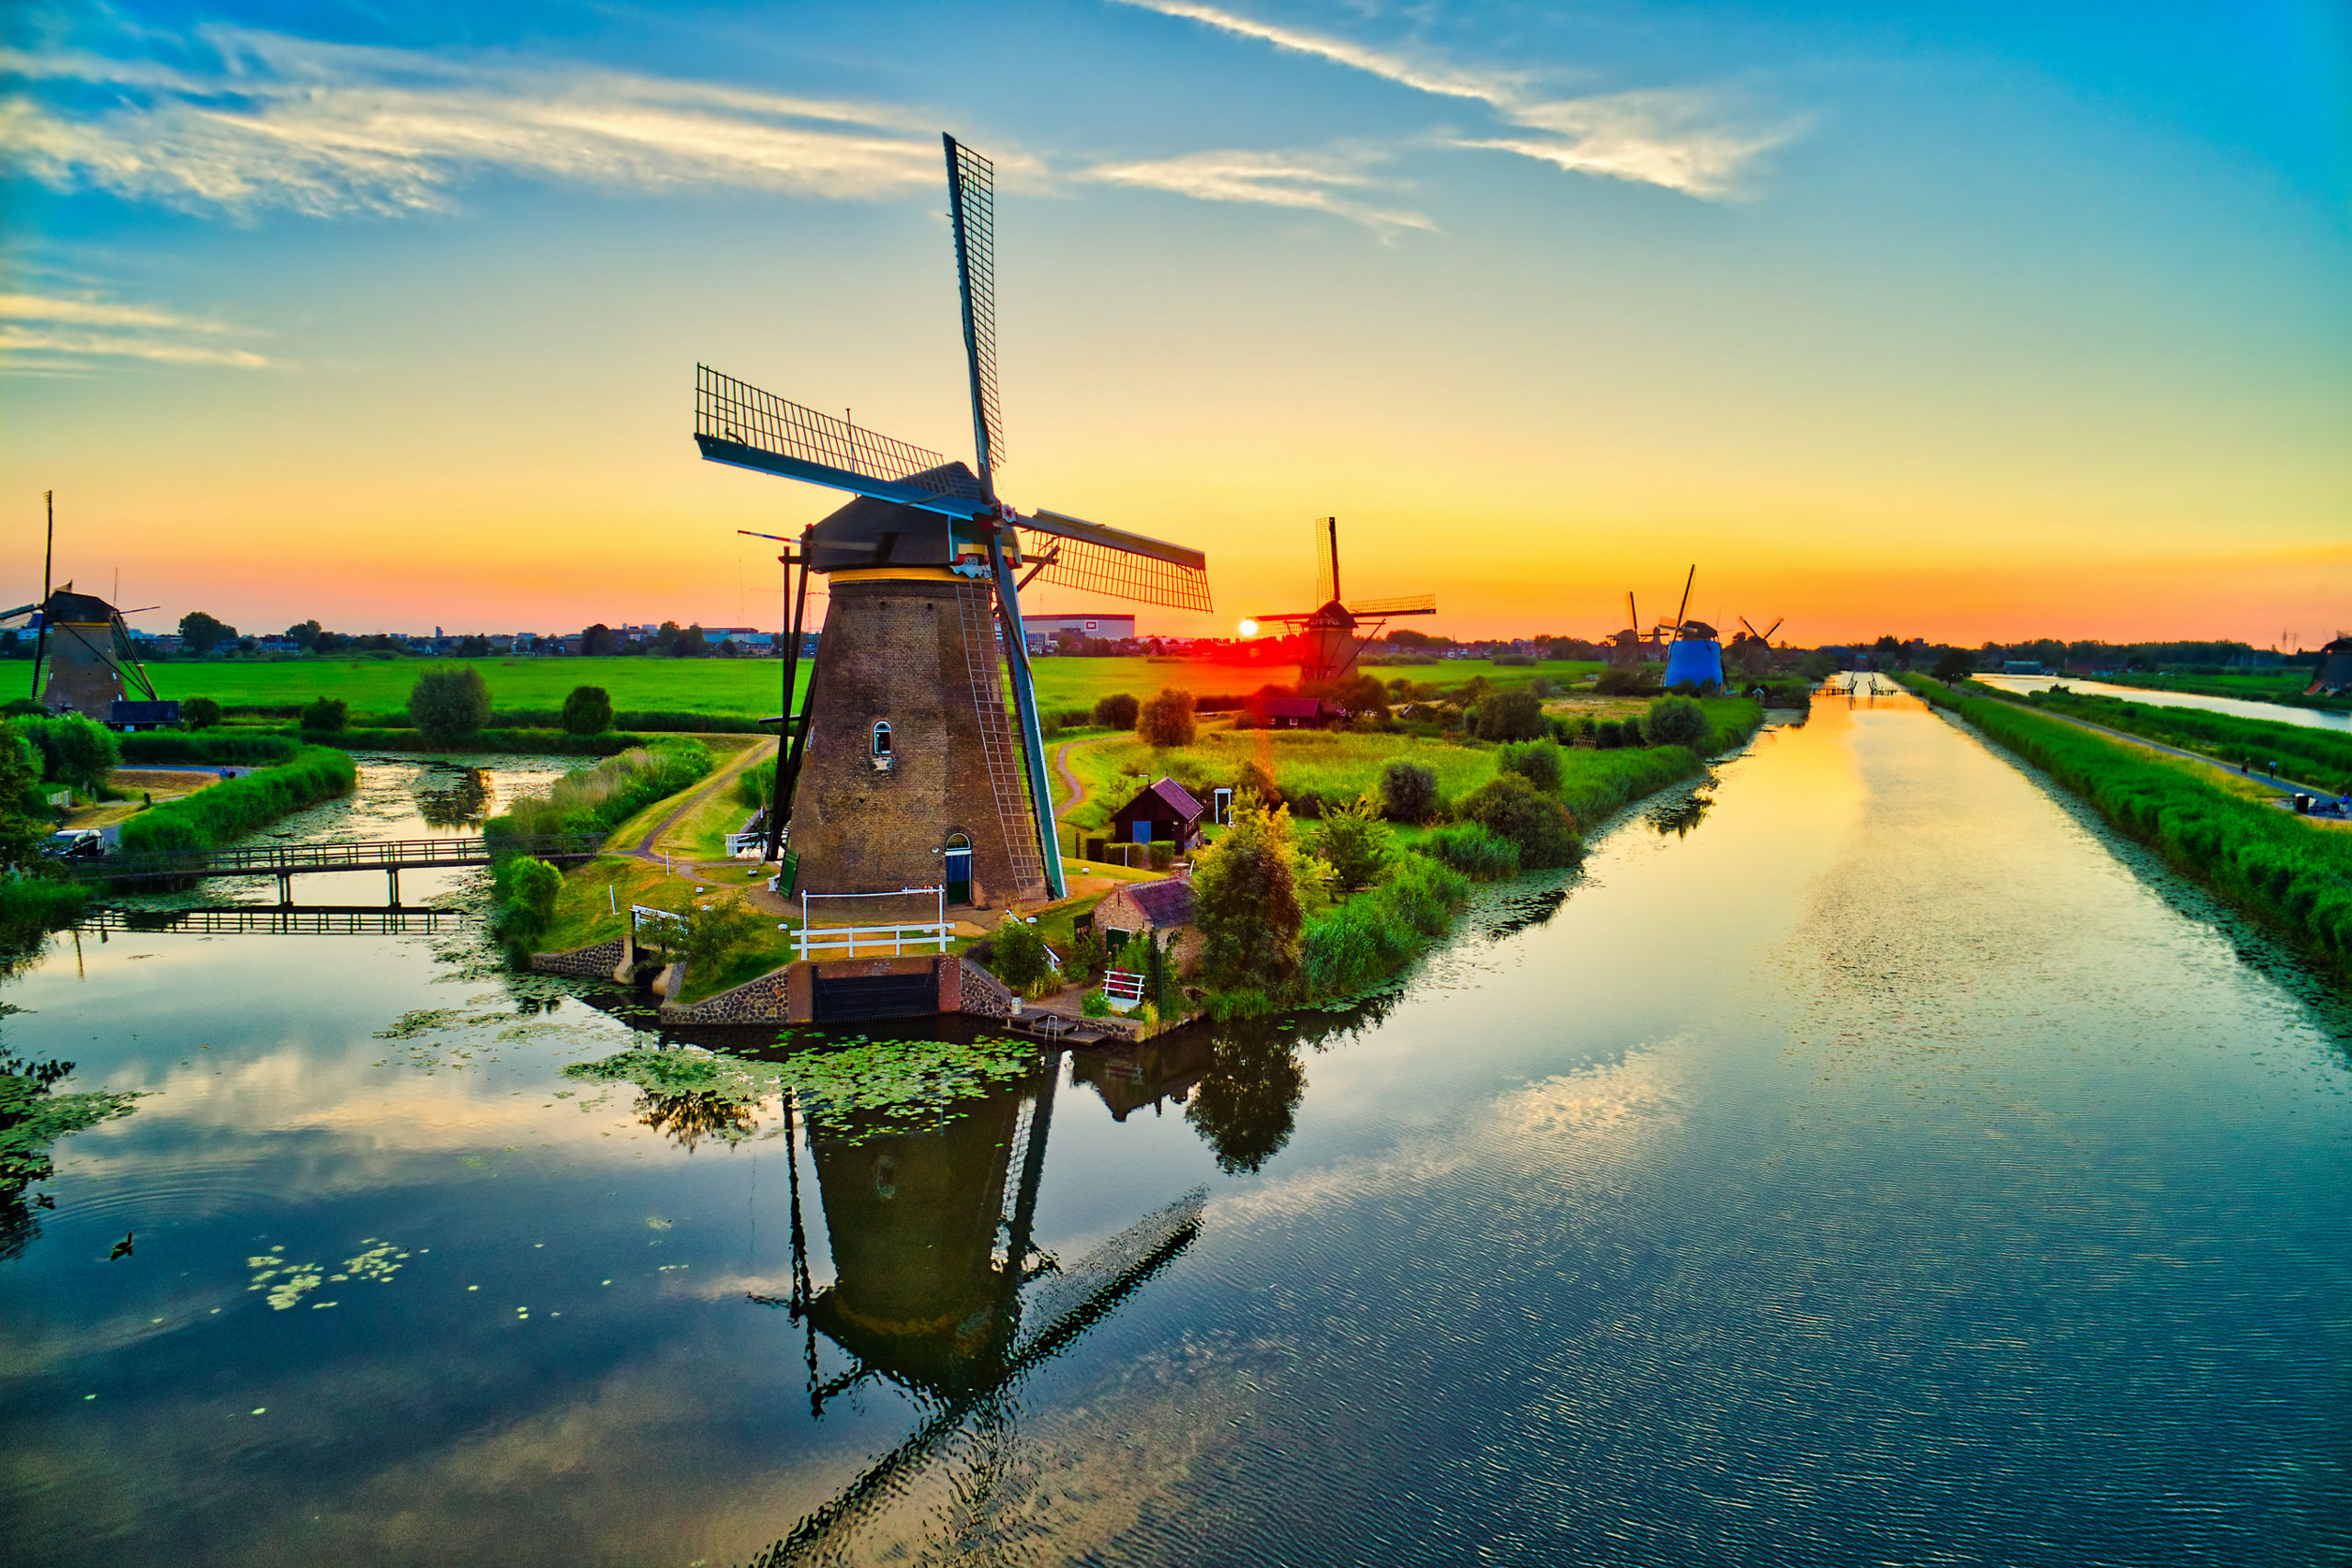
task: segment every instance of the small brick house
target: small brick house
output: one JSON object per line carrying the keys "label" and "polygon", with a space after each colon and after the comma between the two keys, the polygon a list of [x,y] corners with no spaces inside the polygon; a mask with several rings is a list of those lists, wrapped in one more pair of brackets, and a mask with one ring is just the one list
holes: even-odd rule
{"label": "small brick house", "polygon": [[1111,836],[1115,841],[1146,843],[1157,840],[1188,845],[1198,833],[1206,812],[1201,803],[1172,779],[1164,777],[1141,791],[1113,816]]}
{"label": "small brick house", "polygon": [[1189,880],[1179,876],[1118,885],[1092,910],[1093,928],[1102,935],[1114,963],[1124,968],[1123,951],[1138,935],[1147,933],[1164,945],[1173,937],[1173,967],[1178,975],[1189,975],[1197,968],[1204,939],[1193,922],[1193,893]]}

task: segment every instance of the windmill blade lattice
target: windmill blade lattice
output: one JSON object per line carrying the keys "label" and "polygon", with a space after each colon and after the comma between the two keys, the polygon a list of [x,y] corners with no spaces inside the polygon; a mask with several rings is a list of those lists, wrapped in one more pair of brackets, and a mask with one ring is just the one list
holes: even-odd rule
{"label": "windmill blade lattice", "polygon": [[1380,617],[1436,613],[1435,595],[1424,593],[1384,599],[1346,602],[1345,608],[1358,618]]}
{"label": "windmill blade lattice", "polygon": [[964,518],[990,503],[967,470],[944,455],[865,429],[760,389],[704,366],[697,366],[695,435],[706,457]]}
{"label": "windmill blade lattice", "polygon": [[993,259],[993,167],[990,162],[944,134],[953,220],[963,302],[965,334],[974,410],[976,442],[983,483],[990,483],[993,470],[1006,460],[998,389]]}

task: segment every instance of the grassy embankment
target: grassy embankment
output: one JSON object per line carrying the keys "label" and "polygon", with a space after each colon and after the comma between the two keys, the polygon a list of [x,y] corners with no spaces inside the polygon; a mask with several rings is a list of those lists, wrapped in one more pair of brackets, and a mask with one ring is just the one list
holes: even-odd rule
{"label": "grassy embankment", "polygon": [[[2335,794],[2352,793],[2352,732],[2279,721],[2253,719],[2203,709],[2152,705],[2103,695],[2071,692],[2062,688],[2022,694],[2023,703],[2211,757],[2231,766],[2248,763],[2258,773],[2276,760],[2281,780],[2317,786]],[[2005,700],[2018,700],[2018,694],[1995,690]]]}
{"label": "grassy embankment", "polygon": [[2293,671],[2239,674],[2130,673],[2101,677],[2108,683],[2154,690],[2262,702],[2335,712],[2352,712],[2352,698],[2303,694],[2313,675],[2309,668],[2301,668]]}
{"label": "grassy embankment", "polygon": [[2088,802],[2120,830],[2156,850],[2166,861],[2342,978],[2352,976],[2352,833],[2333,830],[2231,790],[2227,778],[2200,763],[2154,754],[1994,695],[1973,682],[1956,692],[1923,676],[1902,676],[1903,683],[1936,705],[1956,713],[1989,738],[2040,767]]}

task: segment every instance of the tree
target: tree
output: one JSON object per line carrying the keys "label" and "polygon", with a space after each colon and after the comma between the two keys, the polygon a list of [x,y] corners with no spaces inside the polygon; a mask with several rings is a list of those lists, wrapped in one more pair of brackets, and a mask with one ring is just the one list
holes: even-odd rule
{"label": "tree", "polygon": [[322,696],[302,709],[299,722],[305,731],[330,733],[342,732],[348,725],[348,704],[344,700]]}
{"label": "tree", "polygon": [[492,930],[494,937],[517,959],[532,951],[551,923],[555,904],[563,884],[562,873],[551,863],[527,856],[513,855],[499,862],[493,872]]}
{"label": "tree", "polygon": [[1572,865],[1582,857],[1583,846],[1573,818],[1560,802],[1539,793],[1528,781],[1515,773],[1502,773],[1461,800],[1456,811],[1463,819],[1476,822],[1518,847],[1522,868],[1532,870]]}
{"label": "tree", "polygon": [[1931,671],[1934,678],[1948,684],[1956,683],[1968,678],[1974,672],[1975,660],[1966,652],[1956,649],[1945,652],[1938,660]]}
{"label": "tree", "polygon": [[1393,836],[1369,793],[1349,805],[1327,808],[1316,833],[1317,852],[1332,866],[1335,879],[1342,890],[1371,886],[1381,880],[1391,858]]}
{"label": "tree", "polygon": [[1645,728],[1651,745],[1679,745],[1700,752],[1710,749],[1713,735],[1713,727],[1700,703],[1685,696],[1666,696],[1650,704]]}
{"label": "tree", "polygon": [[1196,732],[1193,695],[1189,692],[1164,687],[1161,692],[1140,708],[1136,724],[1137,733],[1146,743],[1159,749],[1186,746],[1193,741]]}
{"label": "tree", "polygon": [[708,656],[709,649],[706,635],[699,624],[689,626],[675,638],[670,650],[675,657],[686,658],[697,658]]}
{"label": "tree", "polygon": [[45,760],[42,750],[12,725],[0,728],[0,865],[11,871],[37,872],[42,869],[40,845],[49,830],[47,822],[32,815],[35,809],[46,807],[38,787],[44,773]]}
{"label": "tree", "polygon": [[485,725],[491,711],[491,694],[478,667],[429,669],[418,677],[408,701],[407,711],[412,721],[428,740],[450,740],[475,734]]}
{"label": "tree", "polygon": [[1533,740],[1547,733],[1548,728],[1539,697],[1523,689],[1492,694],[1479,698],[1476,710],[1477,737],[1482,739],[1498,741]]}
{"label": "tree", "polygon": [[1136,727],[1140,707],[1138,700],[1130,694],[1120,693],[1104,696],[1097,701],[1092,711],[1092,720],[1095,725],[1114,729],[1132,729]]}
{"label": "tree", "polygon": [[202,611],[190,611],[180,619],[179,629],[183,649],[198,656],[206,655],[223,643],[233,643],[239,636],[235,628]]}
{"label": "tree", "polygon": [[614,721],[614,707],[608,692],[600,686],[582,685],[574,688],[566,698],[561,712],[561,726],[566,733],[582,736],[600,734],[610,728]]}
{"label": "tree", "polygon": [[1204,938],[1202,959],[1204,979],[1218,989],[1253,989],[1272,997],[1289,990],[1296,980],[1304,919],[1292,869],[1293,850],[1287,813],[1245,799],[1224,834],[1197,860],[1193,875],[1195,922]]}
{"label": "tree", "polygon": [[1036,929],[1016,915],[1008,915],[990,941],[991,952],[989,964],[1000,980],[1014,990],[1027,995],[1045,984],[1052,973],[1043,936]]}
{"label": "tree", "polygon": [[1380,776],[1379,788],[1383,812],[1391,819],[1417,824],[1428,821],[1436,815],[1440,802],[1438,777],[1433,768],[1399,759],[1386,763]]}
{"label": "tree", "polygon": [[618,639],[612,628],[601,622],[587,627],[582,635],[582,655],[610,656],[618,651]]}
{"label": "tree", "polygon": [[182,700],[180,707],[181,724],[184,729],[194,731],[218,727],[222,721],[223,712],[220,703],[209,697],[196,696]]}
{"label": "tree", "polygon": [[300,649],[306,650],[312,649],[317,644],[323,629],[319,620],[311,619],[288,627],[286,635]]}
{"label": "tree", "polygon": [[1508,744],[1503,749],[1499,759],[1502,769],[1525,778],[1538,790],[1548,795],[1558,793],[1562,778],[1562,761],[1558,746],[1550,739]]}
{"label": "tree", "polygon": [[1236,792],[1237,795],[1253,798],[1263,808],[1270,810],[1284,805],[1285,795],[1271,768],[1261,759],[1253,757],[1247,760],[1241,768]]}

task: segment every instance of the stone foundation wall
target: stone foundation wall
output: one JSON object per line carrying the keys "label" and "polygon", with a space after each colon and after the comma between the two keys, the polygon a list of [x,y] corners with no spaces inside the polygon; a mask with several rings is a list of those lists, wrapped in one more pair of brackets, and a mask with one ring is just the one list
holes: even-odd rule
{"label": "stone foundation wall", "polygon": [[782,1023],[791,1021],[790,989],[791,964],[693,1004],[664,1003],[659,1010],[660,1022],[672,1025],[710,1025]]}
{"label": "stone foundation wall", "polygon": [[623,958],[627,945],[625,939],[616,938],[610,941],[563,952],[533,953],[530,962],[531,970],[539,973],[572,976],[610,980]]}
{"label": "stone foundation wall", "polygon": [[959,972],[958,988],[962,1012],[998,1019],[1009,1018],[1013,1011],[1014,993],[987,970],[975,964],[967,964],[959,958],[954,960]]}

